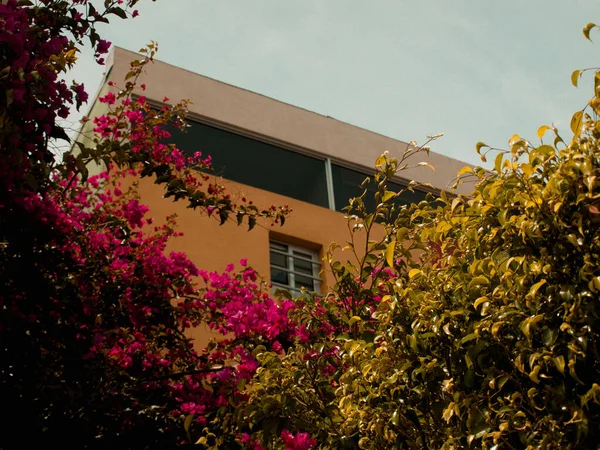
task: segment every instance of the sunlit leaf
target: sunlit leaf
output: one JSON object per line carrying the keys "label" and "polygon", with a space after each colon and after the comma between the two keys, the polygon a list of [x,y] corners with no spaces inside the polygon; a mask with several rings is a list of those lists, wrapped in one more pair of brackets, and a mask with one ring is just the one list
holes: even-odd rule
{"label": "sunlit leaf", "polygon": [[549,126],[543,125],[538,128],[537,134],[540,139],[543,139],[543,137],[545,134],[550,128]]}
{"label": "sunlit leaf", "polygon": [[583,34],[585,37],[587,39],[591,41],[590,34],[591,29],[592,29],[597,26],[593,23],[588,23],[583,29]]}
{"label": "sunlit leaf", "polygon": [[482,142],[478,142],[476,145],[476,150],[479,155],[480,153],[482,148],[489,147],[488,145]]}
{"label": "sunlit leaf", "polygon": [[576,70],[572,72],[571,77],[571,82],[573,86],[578,87],[578,83],[581,72],[581,70]]}

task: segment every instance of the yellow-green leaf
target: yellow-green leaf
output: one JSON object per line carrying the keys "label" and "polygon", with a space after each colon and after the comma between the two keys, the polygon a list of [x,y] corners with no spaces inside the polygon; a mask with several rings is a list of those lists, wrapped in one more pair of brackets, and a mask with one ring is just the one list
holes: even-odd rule
{"label": "yellow-green leaf", "polygon": [[496,322],[492,325],[491,332],[494,337],[497,337],[499,331],[501,326],[503,325],[503,322]]}
{"label": "yellow-green leaf", "polygon": [[385,258],[387,262],[390,267],[394,267],[394,254],[396,241],[392,240],[387,246],[385,252]]}
{"label": "yellow-green leaf", "polygon": [[543,319],[543,315],[539,314],[540,315],[532,316],[524,320],[521,324],[521,330],[528,340],[532,339],[531,338],[531,327],[536,325],[539,321]]}
{"label": "yellow-green leaf", "polygon": [[454,212],[454,210],[462,201],[462,199],[458,197],[452,201],[451,208],[451,212]]}
{"label": "yellow-green leaf", "polygon": [[516,134],[514,134],[508,141],[508,145],[512,146],[515,143],[521,140],[522,139],[520,135]]}
{"label": "yellow-green leaf", "polygon": [[391,191],[385,191],[383,196],[382,198],[382,202],[386,202],[397,195],[395,192]]}
{"label": "yellow-green leaf", "polygon": [[473,169],[471,167],[467,166],[465,166],[458,172],[457,176],[459,176],[459,177],[464,174],[468,173],[472,173],[473,171]]}
{"label": "yellow-green leaf", "polygon": [[455,408],[455,403],[451,402],[448,406],[443,413],[442,417],[448,424],[455,412],[454,410]]}
{"label": "yellow-green leaf", "polygon": [[479,297],[474,303],[474,308],[476,309],[483,303],[489,300],[487,296],[482,296],[484,297]]}
{"label": "yellow-green leaf", "polygon": [[539,383],[539,379],[538,375],[540,371],[541,367],[538,365],[536,365],[532,371],[532,372],[529,373],[529,377],[533,382],[538,383]]}
{"label": "yellow-green leaf", "polygon": [[523,173],[526,177],[530,177],[533,173],[533,167],[529,164],[521,164],[520,167]]}
{"label": "yellow-green leaf", "polygon": [[421,270],[417,269],[411,269],[408,274],[409,278],[411,278],[411,279],[417,275],[421,273]]}
{"label": "yellow-green leaf", "polygon": [[480,153],[482,148],[487,147],[489,148],[490,147],[486,144],[482,142],[478,142],[476,145],[476,150],[479,155]]}
{"label": "yellow-green leaf", "polygon": [[472,340],[477,339],[477,335],[474,333],[470,333],[462,338],[460,342],[462,344],[466,343]]}
{"label": "yellow-green leaf", "polygon": [[350,318],[348,322],[348,325],[351,326],[356,323],[363,320],[358,316],[354,316]]}
{"label": "yellow-green leaf", "polygon": [[578,87],[578,83],[581,72],[581,70],[576,70],[572,72],[571,77],[571,81],[573,85],[573,86]]}
{"label": "yellow-green leaf", "polygon": [[585,37],[587,39],[591,41],[590,34],[591,29],[597,26],[593,23],[588,23],[583,29],[583,34]]}
{"label": "yellow-green leaf", "polygon": [[195,415],[191,414],[187,416],[186,417],[184,421],[184,428],[186,432],[189,431],[189,428],[192,422],[194,416]]}
{"label": "yellow-green leaf", "polygon": [[499,152],[495,159],[495,161],[494,168],[497,173],[500,173],[502,168],[503,153],[501,152]]}
{"label": "yellow-green leaf", "polygon": [[405,236],[407,235],[409,231],[408,228],[401,228],[397,231],[396,236],[397,241],[403,241]]}
{"label": "yellow-green leaf", "polygon": [[377,168],[382,166],[384,165],[386,160],[387,154],[384,153],[377,158],[375,162],[375,165]]}
{"label": "yellow-green leaf", "polygon": [[471,290],[474,286],[481,285],[489,285],[490,283],[487,277],[483,276],[478,276],[473,278],[469,284],[469,290]]}
{"label": "yellow-green leaf", "polygon": [[542,139],[545,134],[550,128],[549,126],[543,125],[538,128],[537,134],[540,139]]}
{"label": "yellow-green leaf", "polygon": [[532,297],[535,297],[540,287],[547,283],[545,279],[537,283],[532,286],[529,291],[528,295]]}
{"label": "yellow-green leaf", "polygon": [[575,138],[576,138],[581,134],[581,130],[583,121],[583,112],[581,111],[577,111],[572,117],[570,126]]}

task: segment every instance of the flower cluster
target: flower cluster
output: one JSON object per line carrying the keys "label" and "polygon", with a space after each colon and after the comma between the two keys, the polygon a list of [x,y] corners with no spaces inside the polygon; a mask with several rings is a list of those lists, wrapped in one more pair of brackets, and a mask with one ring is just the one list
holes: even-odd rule
{"label": "flower cluster", "polygon": [[[306,338],[306,328],[288,317],[294,309],[293,301],[272,299],[245,260],[238,274],[230,266],[224,274],[201,273],[184,254],[166,251],[169,240],[178,236],[172,217],[156,226],[137,194],[135,178],[149,175],[166,188],[166,197],[185,198],[190,204],[223,222],[231,217],[252,227],[260,216],[282,223],[289,209],[272,207],[262,211],[244,198],[237,204],[219,182],[205,175],[212,159],[198,152],[188,155],[168,143],[170,125],[184,126],[185,102],[155,110],[142,95],[134,95],[137,79],[156,52],[155,44],[149,45],[147,56],[132,64],[132,75],[121,89],[113,89],[99,100],[109,106],[109,112],[92,120],[91,148],[80,142],[60,159],[53,152],[57,139],[70,140],[60,123],[72,107],[79,107],[89,99],[83,84],[66,85],[64,75],[75,63],[77,53],[88,38],[98,63],[102,64],[111,44],[100,37],[95,27],[113,17],[136,17],[135,0],[106,1],[102,11],[90,0],[28,2],[11,0],[0,3],[0,118],[0,279],[0,339],[4,345],[0,366],[0,395],[11,412],[0,447],[12,448],[25,437],[59,443],[67,432],[74,447],[140,448],[152,445],[161,448],[186,441],[202,427],[217,423],[249,399],[246,385],[254,380],[260,365],[254,353],[262,344],[281,354],[296,341]],[[184,330],[202,320],[226,337],[199,351]],[[88,163],[104,163],[110,171],[88,178]]]}

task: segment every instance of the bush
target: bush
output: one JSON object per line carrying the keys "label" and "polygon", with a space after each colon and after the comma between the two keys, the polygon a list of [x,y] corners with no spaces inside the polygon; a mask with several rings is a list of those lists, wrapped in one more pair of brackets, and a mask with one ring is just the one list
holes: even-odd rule
{"label": "bush", "polygon": [[[574,114],[571,126],[574,138],[567,144],[553,127],[542,126],[538,131],[539,145],[513,135],[509,150],[491,149],[481,142],[476,146],[479,153],[497,152],[493,170],[465,167],[458,176],[474,178],[478,183],[470,196],[443,196],[399,209],[392,202],[399,193],[386,190],[387,181],[423,148],[412,149],[398,159],[384,155],[377,161],[376,211],[366,211],[362,198],[353,199],[347,213],[352,236],[343,253],[330,251],[328,259],[337,282],[323,299],[307,296],[297,300],[296,318],[307,326],[308,340],[296,343],[282,358],[260,350],[255,354],[260,364],[248,404],[241,415],[255,431],[254,436],[270,449],[282,429],[298,429],[311,434],[321,448],[387,449],[391,448],[594,449],[600,440],[600,356],[598,352],[600,271],[600,124],[598,120],[600,72],[596,72],[594,96],[585,109]],[[351,253],[349,261],[340,261],[339,255]]]}

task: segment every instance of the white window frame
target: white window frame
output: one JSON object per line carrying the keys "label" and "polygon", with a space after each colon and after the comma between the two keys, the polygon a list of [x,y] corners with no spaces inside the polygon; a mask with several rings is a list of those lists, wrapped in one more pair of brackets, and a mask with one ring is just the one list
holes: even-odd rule
{"label": "white window frame", "polygon": [[[311,278],[314,283],[314,290],[309,292],[320,293],[321,287],[321,279],[319,275],[321,264],[318,252],[307,248],[271,239],[269,243],[270,256],[272,252],[285,256],[287,258],[288,268],[281,267],[270,262],[270,270],[273,269],[286,272],[288,276],[288,285],[272,281],[273,290],[280,289],[286,290],[295,295],[301,295],[301,288],[295,287],[295,276],[298,275],[304,277]],[[302,272],[296,271],[294,267],[294,260],[301,260],[310,263],[312,268],[312,275]],[[294,251],[310,255],[312,259],[308,259],[294,254]],[[273,246],[272,244],[279,246],[287,246],[287,252]]]}

